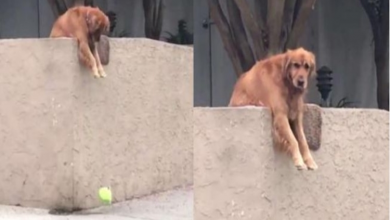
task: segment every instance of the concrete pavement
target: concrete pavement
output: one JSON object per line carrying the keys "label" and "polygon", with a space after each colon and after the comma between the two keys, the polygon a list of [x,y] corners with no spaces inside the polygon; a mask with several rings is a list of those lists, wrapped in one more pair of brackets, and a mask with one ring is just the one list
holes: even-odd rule
{"label": "concrete pavement", "polygon": [[104,219],[117,220],[186,220],[193,220],[193,193],[192,188],[185,188],[183,189],[178,189],[156,194],[138,199],[117,203],[110,206],[105,206],[68,215],[54,215],[48,214],[48,210],[21,207],[7,206],[0,206],[0,219],[14,220],[18,219],[39,220],[87,220],[91,219],[98,220]]}

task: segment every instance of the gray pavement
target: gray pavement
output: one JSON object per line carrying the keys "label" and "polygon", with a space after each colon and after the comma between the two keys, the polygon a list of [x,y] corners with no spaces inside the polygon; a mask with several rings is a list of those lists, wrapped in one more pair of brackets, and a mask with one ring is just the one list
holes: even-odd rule
{"label": "gray pavement", "polygon": [[48,214],[48,210],[31,208],[8,206],[0,206],[0,219],[14,220],[18,219],[39,220],[88,220],[92,219],[97,220],[105,219],[116,220],[121,220],[125,219],[130,220],[193,220],[193,193],[192,188],[174,190],[124,202],[114,204],[109,206],[105,206],[68,215],[54,215]]}

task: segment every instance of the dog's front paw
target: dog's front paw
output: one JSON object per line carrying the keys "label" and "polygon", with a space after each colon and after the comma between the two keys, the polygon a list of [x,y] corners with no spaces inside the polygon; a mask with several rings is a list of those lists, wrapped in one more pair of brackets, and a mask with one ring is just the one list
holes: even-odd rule
{"label": "dog's front paw", "polygon": [[318,165],[316,163],[313,159],[307,159],[306,161],[305,159],[305,164],[306,164],[308,169],[311,170],[316,170],[318,169]]}
{"label": "dog's front paw", "polygon": [[297,169],[298,170],[307,170],[307,166],[303,163],[301,164],[295,164],[295,166]]}
{"label": "dog's front paw", "polygon": [[100,75],[98,70],[96,69],[98,68],[92,70],[92,74],[94,77],[95,78],[100,78]]}
{"label": "dog's front paw", "polygon": [[98,70],[100,77],[105,78],[107,76],[102,66],[98,68]]}
{"label": "dog's front paw", "polygon": [[100,76],[103,78],[107,77],[107,76],[104,70],[100,70],[102,71],[99,71]]}
{"label": "dog's front paw", "polygon": [[307,170],[307,168],[305,164],[302,159],[303,158],[295,158],[293,159],[295,167],[299,170]]}

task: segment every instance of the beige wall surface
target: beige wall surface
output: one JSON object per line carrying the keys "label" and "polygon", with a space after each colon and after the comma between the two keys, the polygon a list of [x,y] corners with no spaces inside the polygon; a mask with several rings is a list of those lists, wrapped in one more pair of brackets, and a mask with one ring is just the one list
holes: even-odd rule
{"label": "beige wall surface", "polygon": [[0,80],[0,139],[2,143],[0,161],[0,203],[3,204],[50,208],[87,208],[99,205],[96,192],[100,186],[112,186],[115,202],[170,189],[175,187],[192,184],[193,157],[192,150],[192,109],[193,67],[192,48],[173,45],[145,39],[111,39],[111,55],[110,64],[105,67],[108,77],[104,79],[96,79],[84,68],[80,66],[77,57],[77,47],[75,41],[67,39],[26,39],[22,40],[0,40],[0,69],[3,74]]}
{"label": "beige wall surface", "polygon": [[389,171],[388,163],[389,123],[389,113],[384,111],[355,109],[323,109],[322,147],[312,155],[319,166],[318,171],[297,171],[289,158],[273,150],[271,136],[271,118],[268,110],[259,108],[194,108],[194,178],[195,220],[221,220],[238,219],[287,220],[330,219],[383,220],[388,219]]}

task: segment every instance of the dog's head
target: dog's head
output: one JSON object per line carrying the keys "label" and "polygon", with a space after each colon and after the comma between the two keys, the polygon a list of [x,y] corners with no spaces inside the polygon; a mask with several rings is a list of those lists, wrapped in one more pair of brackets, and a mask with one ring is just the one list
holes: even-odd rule
{"label": "dog's head", "polygon": [[108,18],[99,8],[89,7],[86,13],[85,17],[88,29],[89,34],[97,41],[100,41],[100,36],[103,34],[107,34],[109,31],[110,23]]}
{"label": "dog's head", "polygon": [[299,90],[303,91],[307,88],[308,84],[309,78],[315,75],[316,67],[315,58],[314,54],[302,48],[297,48],[299,49],[289,50],[285,53],[284,74],[287,80],[291,83],[293,87]]}

